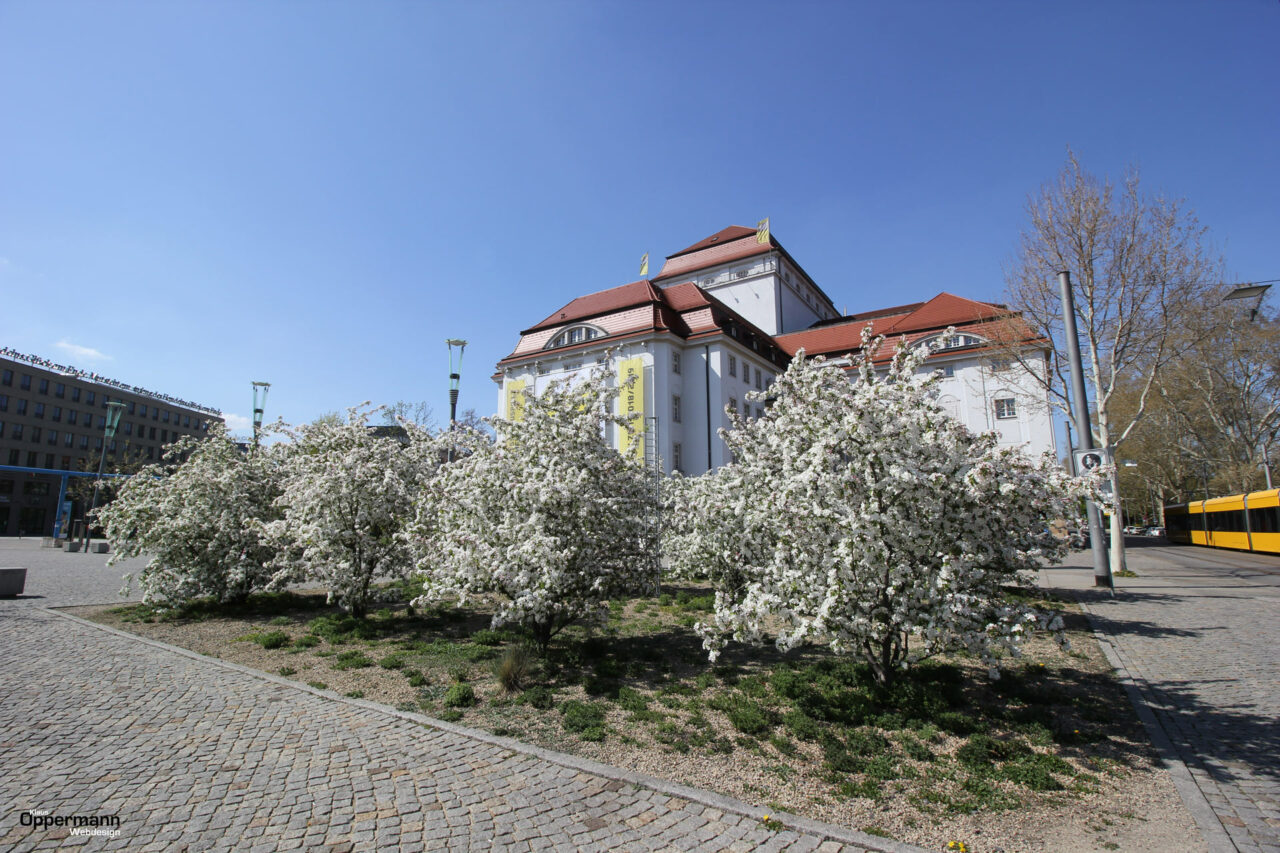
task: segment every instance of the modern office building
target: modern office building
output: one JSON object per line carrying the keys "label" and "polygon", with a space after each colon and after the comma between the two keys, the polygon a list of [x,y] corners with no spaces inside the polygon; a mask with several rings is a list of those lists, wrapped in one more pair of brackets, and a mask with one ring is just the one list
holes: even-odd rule
{"label": "modern office building", "polygon": [[[729,453],[717,430],[730,425],[726,407],[756,418],[764,414],[764,402],[746,402],[747,392],[765,390],[796,354],[827,356],[834,369],[852,369],[848,356],[860,349],[862,329],[913,345],[956,331],[928,361],[928,369],[942,371],[939,401],[951,413],[975,431],[994,431],[1002,442],[1036,454],[1056,448],[1047,391],[1028,371],[1044,375],[1049,351],[1007,307],[944,293],[924,302],[845,315],[769,232],[734,225],[668,257],[658,276],[576,298],[523,332],[514,351],[498,363],[499,413],[509,417],[518,395],[539,393],[547,384],[606,361],[620,380],[636,376],[632,408],[646,418],[646,459],[660,460],[663,470],[696,474],[726,464]],[[1008,357],[1011,333],[1020,358]],[[886,365],[894,347],[888,346],[881,355]],[[623,446],[627,438],[614,435],[615,446]]]}
{"label": "modern office building", "polygon": [[[124,462],[136,463],[161,460],[165,447],[184,435],[204,435],[212,422],[223,419],[217,410],[7,348],[0,348],[0,535],[54,535],[55,525],[62,534],[71,518],[80,518],[84,510],[66,497],[66,484],[85,472],[96,473],[104,452],[107,471]],[[115,437],[104,444],[108,402],[124,404]]]}

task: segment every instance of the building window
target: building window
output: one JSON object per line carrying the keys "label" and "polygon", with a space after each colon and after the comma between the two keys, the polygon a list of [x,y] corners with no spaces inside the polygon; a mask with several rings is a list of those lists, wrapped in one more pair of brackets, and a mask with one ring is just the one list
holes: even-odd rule
{"label": "building window", "polygon": [[55,454],[49,453],[45,453],[45,468],[49,469],[53,469],[55,466]]}
{"label": "building window", "polygon": [[27,391],[31,391],[31,376],[27,374],[23,374],[20,383],[21,390]]}
{"label": "building window", "polygon": [[71,457],[65,455],[61,457],[61,469],[66,470],[71,470]]}
{"label": "building window", "polygon": [[16,412],[19,415],[25,415],[27,411],[27,401],[25,398],[17,399]]}
{"label": "building window", "polygon": [[756,406],[756,418],[759,419],[763,418],[764,412],[762,407]]}
{"label": "building window", "polygon": [[71,400],[74,402],[80,402],[80,389],[76,387],[72,387]]}
{"label": "building window", "polygon": [[729,399],[728,407],[731,412],[736,413],[738,410],[737,398],[731,397]]}
{"label": "building window", "polygon": [[[13,440],[21,440],[23,436],[24,428],[23,424],[18,423],[13,425],[12,434],[11,436]],[[10,463],[14,465],[18,463]]]}
{"label": "building window", "polygon": [[61,422],[62,408],[54,406],[52,410],[51,419],[56,422]]}
{"label": "building window", "polygon": [[151,427],[149,431],[149,437],[152,441],[156,439],[156,427]]}
{"label": "building window", "polygon": [[78,420],[78,410],[68,410],[68,415],[67,420],[68,424],[72,425],[76,425]]}
{"label": "building window", "polygon": [[86,435],[81,435],[79,444],[80,448],[87,450],[89,446],[89,437]]}
{"label": "building window", "polygon": [[167,409],[163,411],[162,419],[163,423],[170,423],[170,413]]}
{"label": "building window", "polygon": [[85,401],[87,405],[91,406],[95,405],[95,391],[86,391],[86,399]]}
{"label": "building window", "polygon": [[68,431],[64,435],[64,446],[68,448],[72,448],[74,441],[74,434]]}
{"label": "building window", "polygon": [[190,428],[191,424],[189,415],[183,415],[183,428]]}
{"label": "building window", "polygon": [[[27,454],[27,467],[38,467],[38,458],[39,460],[38,452],[34,451],[29,451]],[[27,494],[26,487],[29,484],[24,483],[24,494]],[[48,484],[41,484],[44,485]]]}
{"label": "building window", "polygon": [[672,372],[677,375],[681,374],[681,353],[675,351],[672,356]]}
{"label": "building window", "polygon": [[20,452],[16,449],[11,449],[9,453],[8,464],[14,466],[20,465]]}
{"label": "building window", "polygon": [[[44,496],[49,494],[50,489],[50,485],[48,481],[26,480],[23,483],[23,494],[30,496]],[[35,467],[36,459],[29,457],[29,461],[30,467]]]}
{"label": "building window", "polygon": [[1012,419],[1017,417],[1016,403],[1014,398],[1002,398],[994,400],[996,419]]}
{"label": "building window", "polygon": [[47,443],[56,447],[58,438],[58,431],[51,428],[48,432],[48,436]]}
{"label": "building window", "polygon": [[681,397],[678,395],[673,395],[672,400],[672,419],[673,423],[681,423]]}
{"label": "building window", "polygon": [[44,403],[37,402],[34,407],[33,417],[42,419],[44,417],[45,407]]}
{"label": "building window", "polygon": [[0,384],[11,387],[13,379],[13,371],[9,369],[4,369],[0,378]]}
{"label": "building window", "polygon": [[0,480],[0,494],[12,494],[13,492],[14,480]]}
{"label": "building window", "polygon": [[30,439],[32,443],[39,443],[41,439],[42,435],[42,431],[40,427],[33,427],[31,431],[31,439]]}
{"label": "building window", "polygon": [[130,416],[135,415],[136,409],[136,402],[132,401],[128,403],[127,411]]}
{"label": "building window", "polygon": [[124,422],[122,426],[124,434],[130,436],[133,434],[133,426],[132,422]]}
{"label": "building window", "polygon": [[45,379],[40,379],[38,385],[38,393],[44,395],[48,395],[49,385],[49,380]]}
{"label": "building window", "polygon": [[761,390],[763,386],[763,379],[761,370],[757,367],[755,370],[755,387],[757,390]]}
{"label": "building window", "polygon": [[147,417],[147,407],[145,404],[141,404],[139,408],[140,408],[139,416],[143,418]]}
{"label": "building window", "polygon": [[730,377],[737,377],[737,361],[735,356],[731,355],[728,358],[728,373]]}
{"label": "building window", "polygon": [[55,386],[55,396],[59,398],[64,398],[66,388],[65,383],[57,383]]}
{"label": "building window", "polygon": [[955,369],[954,365],[946,365],[941,368],[942,374],[944,378],[953,378],[955,373]]}
{"label": "building window", "polygon": [[0,412],[7,411],[8,409],[8,399],[9,399],[7,395],[0,395]]}
{"label": "building window", "polygon": [[682,445],[679,443],[673,443],[673,470],[678,471],[682,471]]}
{"label": "building window", "polygon": [[604,334],[601,330],[588,326],[576,326],[564,330],[553,338],[550,343],[546,345],[545,349],[552,349],[590,341]]}
{"label": "building window", "polygon": [[0,438],[3,438],[4,432],[4,422],[0,420]]}

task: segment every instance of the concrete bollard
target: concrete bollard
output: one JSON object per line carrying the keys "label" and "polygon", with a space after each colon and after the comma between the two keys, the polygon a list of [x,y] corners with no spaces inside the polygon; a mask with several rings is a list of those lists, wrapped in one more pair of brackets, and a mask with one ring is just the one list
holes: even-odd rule
{"label": "concrete bollard", "polygon": [[105,542],[97,542],[93,544],[93,552],[95,553],[104,554],[109,552],[109,543]]}
{"label": "concrete bollard", "polygon": [[80,551],[83,543],[79,540],[68,540],[66,547],[66,551],[70,553],[75,553]]}
{"label": "concrete bollard", "polygon": [[8,567],[0,569],[0,598],[12,598],[22,594],[25,587],[26,567]]}

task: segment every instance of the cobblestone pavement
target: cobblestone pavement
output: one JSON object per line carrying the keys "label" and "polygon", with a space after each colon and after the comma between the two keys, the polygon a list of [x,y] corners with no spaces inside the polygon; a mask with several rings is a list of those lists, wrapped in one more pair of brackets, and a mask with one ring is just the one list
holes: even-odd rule
{"label": "cobblestone pavement", "polygon": [[1192,547],[1151,547],[1139,541],[1128,553],[1128,563],[1138,578],[1116,578],[1116,597],[1094,589],[1089,553],[1074,555],[1068,567],[1042,570],[1044,586],[1076,588],[1114,664],[1132,679],[1131,694],[1140,697],[1139,708],[1158,748],[1172,761],[1171,775],[1212,849],[1280,852],[1280,654],[1280,558]]}
{"label": "cobblestone pavement", "polygon": [[[50,612],[41,605],[113,601],[118,582],[104,582],[99,555],[49,553],[5,542],[0,564],[33,566],[26,591],[36,597],[0,602],[0,801],[0,850],[50,850],[80,844],[112,850],[537,850],[918,850],[908,846],[789,816],[778,832],[761,824],[762,811],[743,803],[444,724],[426,726],[424,718],[317,691]],[[49,816],[118,816],[118,838],[74,835],[71,828],[22,825],[29,810],[47,810]]]}

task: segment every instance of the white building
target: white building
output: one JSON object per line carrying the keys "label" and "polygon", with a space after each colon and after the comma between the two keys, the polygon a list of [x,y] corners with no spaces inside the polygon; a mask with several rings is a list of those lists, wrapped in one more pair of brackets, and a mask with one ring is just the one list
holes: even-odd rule
{"label": "white building", "polygon": [[[621,377],[637,374],[636,394],[628,406],[646,417],[649,453],[657,452],[665,470],[696,474],[724,464],[729,456],[717,429],[729,426],[726,406],[760,417],[764,404],[745,402],[746,392],[766,389],[797,352],[827,356],[839,367],[841,359],[860,348],[862,329],[871,324],[874,333],[916,344],[954,327],[958,335],[928,361],[930,369],[944,370],[940,402],[974,431],[995,431],[1003,442],[1036,454],[1056,447],[1047,393],[1018,363],[1002,357],[993,342],[1026,327],[1005,307],[942,293],[926,302],[841,317],[831,300],[772,235],[760,241],[755,229],[733,226],[668,257],[657,277],[579,297],[523,332],[514,351],[498,363],[499,414],[510,417],[514,399],[610,358],[612,372]],[[1045,369],[1049,349],[1024,330],[1018,340],[1030,369]]]}

